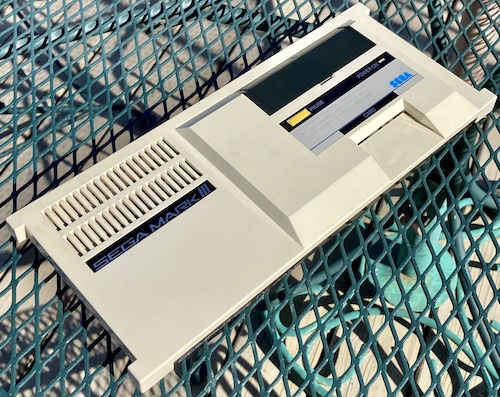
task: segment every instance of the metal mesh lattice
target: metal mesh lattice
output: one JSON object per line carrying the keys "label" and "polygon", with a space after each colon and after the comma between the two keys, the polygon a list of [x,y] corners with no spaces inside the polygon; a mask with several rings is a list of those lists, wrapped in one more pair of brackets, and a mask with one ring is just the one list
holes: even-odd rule
{"label": "metal mesh lattice", "polygon": [[[126,373],[127,357],[31,244],[18,248],[6,230],[5,217],[220,87],[349,6],[348,1],[291,0],[258,2],[253,0],[145,1],[0,0],[0,385],[8,395],[138,395]],[[464,132],[366,211],[321,246],[207,340],[149,393],[156,395],[392,395],[497,395],[500,388],[499,261],[499,116],[498,108],[486,120]],[[477,87],[500,93],[499,39],[500,11],[497,1],[370,1],[366,3],[380,22]]]}

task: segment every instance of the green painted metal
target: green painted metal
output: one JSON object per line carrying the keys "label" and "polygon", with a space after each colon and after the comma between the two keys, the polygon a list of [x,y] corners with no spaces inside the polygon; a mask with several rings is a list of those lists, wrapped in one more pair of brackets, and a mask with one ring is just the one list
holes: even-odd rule
{"label": "green painted metal", "polygon": [[[347,2],[301,0],[274,2],[211,0],[197,2],[61,0],[41,1],[0,0],[0,395],[96,395],[140,395],[132,387],[126,371],[127,357],[31,244],[18,247],[8,235],[4,220],[8,215],[131,140],[200,99],[349,6]],[[278,388],[285,395],[344,395],[348,385],[365,396],[382,387],[387,395],[497,395],[500,387],[499,293],[500,234],[498,180],[488,180],[487,169],[500,169],[500,148],[494,142],[500,126],[500,105],[489,117],[465,131],[334,236],[330,238],[177,365],[175,373],[153,388],[156,395],[269,395]],[[378,20],[478,88],[486,87],[500,94],[499,30],[500,20],[497,1],[385,1],[367,2]],[[387,351],[377,345],[384,332],[392,335],[394,343]],[[407,345],[417,343],[419,350],[415,357],[407,357]],[[363,370],[370,359],[377,363],[371,374]],[[375,318],[385,319],[377,329],[370,325]],[[420,373],[428,373],[429,382],[421,383]],[[488,290],[487,299],[478,297],[479,290]]]}

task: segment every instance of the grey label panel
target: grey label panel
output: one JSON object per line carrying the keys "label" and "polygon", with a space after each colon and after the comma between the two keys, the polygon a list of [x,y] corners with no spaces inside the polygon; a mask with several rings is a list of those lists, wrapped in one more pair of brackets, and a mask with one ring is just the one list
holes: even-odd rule
{"label": "grey label panel", "polygon": [[[423,78],[399,60],[395,59],[389,63],[320,111],[310,117],[290,132],[296,138],[315,154],[319,154],[339,139],[353,127],[347,127],[355,121],[359,120],[358,124],[372,116],[380,109],[375,105],[380,104],[385,105],[384,99],[390,101],[408,89]],[[383,58],[379,61],[384,62]]]}

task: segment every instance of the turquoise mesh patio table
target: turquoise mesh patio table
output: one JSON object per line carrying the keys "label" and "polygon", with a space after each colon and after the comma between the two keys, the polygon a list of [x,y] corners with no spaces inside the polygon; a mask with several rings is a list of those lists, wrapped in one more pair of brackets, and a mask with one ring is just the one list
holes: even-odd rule
{"label": "turquoise mesh patio table", "polygon": [[[256,1],[115,1],[71,0],[37,1],[0,0],[0,395],[82,395],[115,396],[138,395],[127,374],[128,358],[98,321],[32,245],[17,246],[6,229],[7,216],[214,91],[346,9],[350,2],[310,0]],[[499,234],[500,107],[496,109],[485,119],[467,129],[297,265],[179,363],[148,395],[176,396],[269,395],[302,396],[407,395],[498,396],[500,380]],[[366,1],[376,19],[475,87],[500,93],[500,7],[498,1]]]}

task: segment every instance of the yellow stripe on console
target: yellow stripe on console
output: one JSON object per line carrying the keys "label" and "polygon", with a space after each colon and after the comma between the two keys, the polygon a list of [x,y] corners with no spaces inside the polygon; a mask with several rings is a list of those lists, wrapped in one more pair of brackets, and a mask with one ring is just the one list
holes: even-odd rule
{"label": "yellow stripe on console", "polygon": [[287,120],[287,123],[292,127],[294,127],[299,123],[304,120],[312,114],[309,110],[305,109],[303,109]]}

